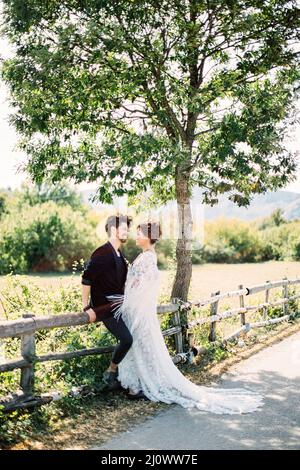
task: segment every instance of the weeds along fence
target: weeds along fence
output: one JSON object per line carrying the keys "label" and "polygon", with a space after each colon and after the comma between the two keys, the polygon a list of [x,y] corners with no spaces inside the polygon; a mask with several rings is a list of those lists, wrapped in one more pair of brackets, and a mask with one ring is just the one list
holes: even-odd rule
{"label": "weeds along fence", "polygon": [[[289,294],[289,286],[300,286],[300,279],[284,279],[277,281],[268,281],[264,284],[248,287],[238,286],[238,290],[222,293],[218,291],[213,292],[210,298],[202,301],[184,302],[179,299],[172,299],[172,303],[158,306],[157,313],[161,315],[167,313],[173,315],[172,327],[162,331],[164,336],[174,336],[175,340],[176,354],[173,358],[174,363],[186,362],[194,356],[206,352],[205,348],[190,344],[190,334],[196,326],[209,324],[209,335],[208,339],[210,343],[217,343],[217,323],[232,317],[240,316],[240,327],[233,333],[219,341],[223,345],[254,329],[290,320],[298,314],[298,307],[290,311],[290,303],[300,298],[300,293]],[[114,345],[89,349],[82,349],[77,351],[53,353],[41,356],[36,355],[36,343],[35,336],[38,331],[56,328],[66,328],[88,324],[88,316],[85,312],[68,314],[37,317],[29,313],[24,314],[21,319],[0,322],[0,339],[20,337],[21,341],[20,357],[0,363],[0,373],[5,373],[17,369],[21,369],[20,384],[20,390],[16,393],[9,396],[0,398],[0,405],[4,411],[10,411],[22,408],[27,408],[47,403],[55,399],[55,393],[49,393],[36,396],[34,387],[35,364],[50,361],[62,361],[83,356],[113,353]],[[240,308],[233,308],[219,312],[219,305],[220,299],[238,298]],[[265,301],[256,305],[246,305],[246,297],[265,291]],[[209,306],[210,313],[207,317],[202,315],[189,322],[189,311],[194,307],[201,312],[201,308]],[[247,322],[247,314],[258,310],[263,312],[263,320],[256,322]],[[269,301],[270,291],[276,288],[282,288],[282,295],[280,299],[273,302]],[[270,307],[280,307],[282,314],[276,318],[269,318]]]}

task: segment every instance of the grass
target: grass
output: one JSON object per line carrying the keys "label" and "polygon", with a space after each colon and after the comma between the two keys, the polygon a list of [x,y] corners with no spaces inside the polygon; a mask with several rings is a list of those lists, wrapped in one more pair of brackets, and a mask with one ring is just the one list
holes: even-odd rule
{"label": "grass", "polygon": [[[234,290],[241,284],[248,286],[262,283],[269,280],[281,279],[286,276],[289,278],[300,277],[300,262],[276,261],[269,261],[262,263],[220,264],[210,263],[193,266],[193,273],[189,297],[191,299],[207,298],[215,290],[227,291]],[[31,274],[27,277],[31,278],[36,283],[41,286],[50,285],[54,286],[60,284],[69,283],[73,275],[66,273],[67,274],[48,273],[42,274]],[[171,292],[172,280],[172,273],[166,270],[162,270],[162,276],[161,293],[168,294]],[[0,276],[0,290],[4,286],[5,280],[5,276]],[[74,279],[80,287],[80,274],[76,274]]]}
{"label": "grass", "polygon": [[[268,280],[279,280],[285,277],[291,278],[300,277],[300,262],[274,261],[260,263],[222,264],[209,263],[201,265],[194,265],[189,297],[190,300],[206,299],[210,297],[211,293],[218,290],[222,292],[237,290],[240,283],[245,287],[264,283]],[[69,274],[46,273],[44,274],[31,274],[27,276],[20,276],[20,279],[24,277],[36,284],[42,287],[51,287],[53,288],[66,285],[71,282],[80,289],[80,274],[73,275]],[[160,291],[161,299],[170,297],[174,273],[172,271],[162,270]],[[239,324],[239,318],[237,317],[222,322],[222,334],[226,335],[231,333]],[[239,299],[237,298],[223,300],[219,302],[219,311],[223,311],[228,308],[235,308],[239,307]],[[255,304],[264,300],[264,293],[260,293],[244,299],[247,304]],[[281,288],[271,290],[270,301],[277,295],[281,296]],[[249,320],[256,320],[260,319],[260,315],[251,313],[247,316]],[[5,276],[0,276],[0,293],[5,284]],[[1,317],[1,306],[0,308],[0,319]],[[200,313],[204,313],[203,308]]]}
{"label": "grass", "polygon": [[[101,394],[93,397],[88,397],[58,405],[51,404],[33,412],[20,413],[12,420],[3,421],[10,438],[5,440],[8,447],[13,448],[39,449],[70,448],[86,448],[93,443],[90,436],[95,436],[95,443],[99,444],[108,438],[116,432],[124,431],[134,424],[170,406],[162,403],[129,403],[121,394],[109,395]],[[193,300],[200,299],[207,299],[213,291],[219,290],[223,292],[237,289],[239,284],[246,286],[261,284],[268,280],[278,280],[284,277],[293,278],[300,276],[300,262],[272,262],[249,264],[213,264],[197,265],[193,267],[193,274],[189,298]],[[20,276],[30,288],[28,292],[12,287],[12,299],[19,316],[22,295],[29,301],[33,295],[34,304],[40,306],[40,314],[50,314],[56,304],[56,314],[60,314],[70,307],[72,311],[80,305],[80,274],[74,275],[66,274],[48,273],[46,274],[31,274],[27,276]],[[66,331],[53,330],[50,336],[39,343],[43,353],[45,347],[48,352],[56,344],[64,349],[85,345],[86,341],[100,341],[100,332],[91,325],[72,329],[66,339]],[[235,345],[227,352],[217,348],[204,358],[204,362],[192,366],[178,365],[184,374],[195,383],[204,384],[209,382],[210,373],[207,368],[213,363],[225,364],[227,360],[236,355]],[[249,333],[246,340],[247,348],[256,342],[260,343],[282,331],[292,331],[293,325],[284,323],[271,328],[264,328]],[[69,381],[86,379],[84,371],[84,363],[82,359],[73,364],[66,365],[66,373]],[[241,324],[238,316],[218,323],[217,332],[220,337],[229,334]],[[173,271],[162,271],[161,300],[165,302],[171,291]],[[45,376],[42,381],[43,391],[47,383],[51,386],[57,372],[52,362],[43,368]],[[200,329],[194,328],[194,343],[205,345],[208,335],[208,328],[206,324]],[[238,306],[239,298],[220,300],[219,311]],[[48,291],[48,295],[52,300],[48,309],[47,299],[43,299],[45,305],[41,308],[36,285]],[[256,304],[264,299],[264,293],[245,298],[246,304]],[[261,319],[261,312],[247,313],[247,322]],[[90,375],[99,370],[99,364],[89,359]],[[271,290],[270,301],[277,296],[282,296],[282,288]],[[55,294],[59,294],[59,287],[66,287],[62,300],[56,299]],[[209,315],[209,309],[203,308],[195,312],[196,315]],[[6,278],[2,276],[0,280],[0,295],[6,284]],[[68,297],[67,288],[70,284],[74,287]],[[281,314],[281,308],[274,315]]]}
{"label": "grass", "polygon": [[[7,448],[14,450],[87,450],[103,444],[118,433],[126,432],[134,426],[142,423],[161,412],[165,411],[177,405],[171,404],[139,401],[135,402],[128,401],[121,392],[115,392],[110,394],[78,400],[78,412],[71,416],[62,415],[50,420],[44,418],[40,410],[36,410],[36,420],[40,420],[39,425],[31,429],[30,434]],[[295,325],[278,325],[267,338],[263,339],[259,344],[249,341],[248,347],[237,351],[221,362],[214,361],[209,363],[200,358],[195,365],[179,365],[179,369],[190,380],[199,385],[208,385],[212,382],[216,383],[229,368],[242,360],[247,358],[265,348],[282,340],[290,335],[300,331],[300,325],[299,320]]]}

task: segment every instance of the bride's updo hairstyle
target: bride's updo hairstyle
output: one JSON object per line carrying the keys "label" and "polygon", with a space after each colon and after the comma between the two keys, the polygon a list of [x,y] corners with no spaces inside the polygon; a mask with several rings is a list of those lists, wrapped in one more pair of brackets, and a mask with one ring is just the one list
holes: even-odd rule
{"label": "bride's updo hairstyle", "polygon": [[141,230],[144,235],[149,238],[151,244],[155,244],[160,238],[162,234],[161,228],[159,223],[157,222],[149,222],[147,223],[139,224],[137,228]]}

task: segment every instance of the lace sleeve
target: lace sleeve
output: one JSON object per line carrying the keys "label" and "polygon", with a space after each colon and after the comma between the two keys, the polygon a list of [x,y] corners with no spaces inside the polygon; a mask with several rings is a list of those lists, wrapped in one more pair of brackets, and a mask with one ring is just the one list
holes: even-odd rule
{"label": "lace sleeve", "polygon": [[155,255],[149,252],[146,252],[141,255],[141,258],[134,263],[132,267],[131,274],[126,283],[126,288],[131,289],[137,290],[141,290],[144,284],[155,280],[157,276],[157,265]]}
{"label": "lace sleeve", "polygon": [[145,306],[149,307],[150,302],[149,298],[155,297],[153,294],[153,289],[159,279],[159,272],[157,268],[156,255],[150,252],[145,252],[140,255],[131,266],[126,281],[124,295],[120,294],[106,295],[106,297],[112,304],[113,309],[112,313],[117,320],[123,312],[123,315],[128,307],[132,310],[138,307],[139,310]]}

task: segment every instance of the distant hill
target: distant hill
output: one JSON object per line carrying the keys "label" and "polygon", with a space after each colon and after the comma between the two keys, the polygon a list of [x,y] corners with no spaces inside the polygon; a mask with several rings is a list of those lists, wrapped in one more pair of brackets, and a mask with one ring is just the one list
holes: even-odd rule
{"label": "distant hill", "polygon": [[[246,220],[250,220],[269,216],[275,209],[279,208],[283,210],[285,217],[289,220],[300,218],[300,193],[297,193],[285,191],[276,191],[254,196],[249,207],[239,207],[228,199],[225,194],[219,197],[219,203],[213,207],[206,205],[204,207],[205,218],[210,219],[214,219],[222,216],[226,218],[236,218]],[[195,191],[195,197],[201,199],[201,191],[197,188]]]}
{"label": "distant hill", "polygon": [[[204,205],[204,215],[206,219],[214,219],[222,216],[226,218],[236,218],[246,220],[250,220],[269,216],[275,209],[280,208],[283,210],[285,217],[289,220],[300,218],[300,193],[297,193],[285,191],[277,191],[259,195],[255,195],[249,207],[239,207],[229,200],[224,194],[219,197],[219,203],[212,207],[208,205]],[[95,192],[87,190],[81,192],[84,201],[97,211],[101,209],[106,204],[96,203],[92,203],[89,199]],[[194,188],[193,195],[193,203],[201,202],[201,188]]]}

